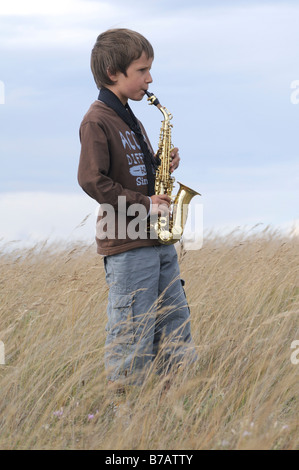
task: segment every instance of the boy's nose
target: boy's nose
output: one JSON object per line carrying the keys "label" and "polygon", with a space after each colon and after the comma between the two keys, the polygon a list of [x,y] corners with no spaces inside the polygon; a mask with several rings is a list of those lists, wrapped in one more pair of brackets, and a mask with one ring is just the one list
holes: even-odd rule
{"label": "boy's nose", "polygon": [[148,76],[146,82],[148,83],[152,83],[153,81],[152,77],[150,73],[148,73]]}

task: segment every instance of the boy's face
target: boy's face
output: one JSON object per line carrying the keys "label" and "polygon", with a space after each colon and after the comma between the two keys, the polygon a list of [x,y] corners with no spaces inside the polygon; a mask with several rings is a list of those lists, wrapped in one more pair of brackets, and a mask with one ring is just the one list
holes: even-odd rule
{"label": "boy's face", "polygon": [[147,58],[146,54],[143,52],[139,59],[136,60],[131,63],[127,70],[126,75],[120,72],[108,76],[115,82],[113,85],[107,86],[113,93],[117,95],[121,102],[125,105],[129,99],[140,101],[143,97],[150,83],[152,83],[152,78],[150,72],[153,60],[153,58]]}

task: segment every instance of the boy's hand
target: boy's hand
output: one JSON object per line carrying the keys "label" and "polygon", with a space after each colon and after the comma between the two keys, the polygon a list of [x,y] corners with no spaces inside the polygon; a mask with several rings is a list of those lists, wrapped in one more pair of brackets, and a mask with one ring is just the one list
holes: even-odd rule
{"label": "boy's hand", "polygon": [[166,194],[163,194],[159,195],[155,195],[151,196],[152,203],[151,210],[151,214],[154,215],[162,216],[166,216],[168,215],[170,211],[169,207],[171,202],[171,198],[167,195]]}
{"label": "boy's hand", "polygon": [[170,171],[171,173],[176,169],[178,168],[180,160],[179,151],[180,150],[176,147],[172,149],[171,156],[172,160],[170,164]]}

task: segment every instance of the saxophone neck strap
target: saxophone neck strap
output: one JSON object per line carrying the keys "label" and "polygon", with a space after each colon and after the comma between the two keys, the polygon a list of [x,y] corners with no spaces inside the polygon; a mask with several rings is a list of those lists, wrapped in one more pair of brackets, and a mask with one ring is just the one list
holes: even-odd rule
{"label": "saxophone neck strap", "polygon": [[155,171],[157,164],[151,151],[150,151],[142,133],[140,126],[137,119],[134,114],[129,105],[124,106],[119,99],[113,92],[106,88],[101,88],[100,92],[97,99],[103,102],[117,113],[118,115],[128,126],[135,134],[137,138],[141,148],[144,158],[144,162],[146,169],[147,173],[148,185],[148,191],[149,197],[155,193],[154,187],[155,175]]}

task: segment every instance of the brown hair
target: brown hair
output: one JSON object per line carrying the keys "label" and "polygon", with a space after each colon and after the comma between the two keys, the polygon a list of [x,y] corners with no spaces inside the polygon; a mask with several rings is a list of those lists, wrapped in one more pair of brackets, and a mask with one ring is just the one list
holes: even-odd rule
{"label": "brown hair", "polygon": [[106,85],[112,85],[113,81],[108,77],[107,70],[112,74],[120,72],[125,75],[128,68],[133,61],[139,59],[144,51],[148,59],[155,56],[152,46],[147,39],[137,32],[123,28],[119,29],[111,29],[99,35],[92,50],[91,57],[91,68],[96,84],[99,89]]}

